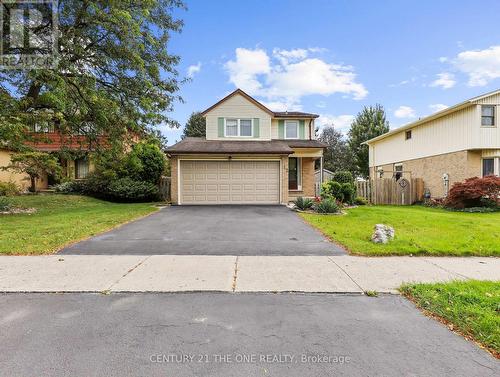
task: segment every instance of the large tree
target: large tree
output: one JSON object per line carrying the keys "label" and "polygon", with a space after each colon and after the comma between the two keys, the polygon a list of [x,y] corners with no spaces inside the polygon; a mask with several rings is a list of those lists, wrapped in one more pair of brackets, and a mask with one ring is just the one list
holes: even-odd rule
{"label": "large tree", "polygon": [[374,106],[366,106],[359,112],[354,120],[348,133],[348,144],[355,161],[357,173],[365,177],[369,177],[368,146],[361,144],[364,142],[389,131],[389,124],[386,118],[385,110],[379,103]]}
{"label": "large tree", "polygon": [[[172,32],[179,32],[183,22],[173,17],[174,9],[184,6],[180,0],[111,1],[91,0],[59,0],[58,5],[59,34],[58,49],[59,58],[54,68],[10,71],[0,72],[0,87],[17,100],[18,112],[16,117],[25,123],[42,118],[57,125],[61,132],[71,134],[85,134],[97,145],[102,134],[109,135],[108,141],[118,141],[128,131],[142,132],[161,124],[179,127],[178,123],[167,116],[176,100],[182,100],[176,94],[179,86],[178,74],[175,68],[179,61],[179,57],[171,54],[167,47]],[[12,4],[3,2],[5,12]],[[2,113],[0,117],[14,115]]]}
{"label": "large tree", "polygon": [[187,122],[184,129],[183,133],[182,138],[189,137],[202,137],[206,136],[206,121],[204,116],[199,112],[193,112]]}
{"label": "large tree", "polygon": [[323,155],[324,157],[324,168],[334,172],[341,171],[353,171],[354,166],[351,152],[347,144],[347,141],[342,133],[334,128],[334,124],[323,128],[319,138],[321,142],[327,145]]}

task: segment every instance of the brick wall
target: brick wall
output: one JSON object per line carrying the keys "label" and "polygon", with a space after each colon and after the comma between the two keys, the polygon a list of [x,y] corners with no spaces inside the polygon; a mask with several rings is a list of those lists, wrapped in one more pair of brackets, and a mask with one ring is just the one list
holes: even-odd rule
{"label": "brick wall", "polygon": [[[431,197],[436,198],[444,197],[446,191],[442,177],[445,172],[449,175],[449,189],[456,182],[460,182],[468,178],[475,176],[481,176],[481,151],[459,151],[450,153],[406,161],[402,161],[404,172],[411,172],[411,178],[423,178],[425,189],[430,189]],[[383,165],[384,177],[388,178],[393,170],[393,164]],[[376,172],[377,167],[372,167],[370,170],[371,177],[377,177]]]}
{"label": "brick wall", "polygon": [[177,170],[178,166],[177,157],[173,155],[170,159],[171,175],[171,200],[172,204],[178,204],[178,179],[179,179]]}
{"label": "brick wall", "polygon": [[[307,197],[315,197],[315,181],[314,158],[308,157],[304,157],[302,160],[302,191],[288,191],[289,200],[293,200],[295,198],[300,196]],[[288,185],[288,175],[286,178],[287,187]]]}

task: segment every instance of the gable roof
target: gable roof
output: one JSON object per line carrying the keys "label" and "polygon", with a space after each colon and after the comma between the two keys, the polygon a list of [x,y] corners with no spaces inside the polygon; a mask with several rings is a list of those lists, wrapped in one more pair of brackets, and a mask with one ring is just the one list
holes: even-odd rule
{"label": "gable roof", "polygon": [[428,122],[442,117],[467,107],[472,105],[483,99],[500,93],[500,89],[490,92],[484,94],[467,100],[460,103],[417,120],[390,131],[384,134],[380,135],[365,142],[362,144],[371,144],[378,141],[386,138],[390,136],[398,133],[421,125]]}
{"label": "gable roof", "polygon": [[280,118],[298,117],[303,118],[316,118],[320,115],[310,113],[298,112],[274,112],[239,88],[237,89],[208,108],[201,113],[204,116],[210,111],[232,97],[239,94],[258,107],[269,114],[271,117]]}
{"label": "gable roof", "polygon": [[242,96],[255,105],[272,116],[274,116],[274,112],[272,111],[239,88],[234,91],[216,103],[205,110],[200,114],[205,115],[210,111],[232,97],[238,94]]}

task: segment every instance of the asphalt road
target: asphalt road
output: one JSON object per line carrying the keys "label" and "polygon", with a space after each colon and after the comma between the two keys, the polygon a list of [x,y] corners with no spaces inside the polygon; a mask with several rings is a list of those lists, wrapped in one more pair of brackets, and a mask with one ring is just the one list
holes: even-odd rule
{"label": "asphalt road", "polygon": [[60,252],[63,254],[153,255],[285,255],[289,256],[300,255],[345,255],[344,251],[307,224],[293,212],[284,206],[171,206],[163,209],[157,213],[130,223],[106,233],[68,247]]}
{"label": "asphalt road", "polygon": [[413,376],[499,376],[500,364],[490,355],[433,320],[424,316],[401,296],[381,296],[377,298],[361,296],[283,294],[192,294],[0,294],[0,376],[173,376],[177,377],[190,376]]}

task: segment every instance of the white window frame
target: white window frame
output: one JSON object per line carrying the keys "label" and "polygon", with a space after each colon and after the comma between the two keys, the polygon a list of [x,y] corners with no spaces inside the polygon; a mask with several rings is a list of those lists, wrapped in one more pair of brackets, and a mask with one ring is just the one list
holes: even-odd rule
{"label": "white window frame", "polygon": [[[253,119],[251,118],[244,118],[228,117],[224,119],[224,137],[231,138],[253,138],[254,136],[254,128]],[[241,135],[241,120],[249,120],[251,123],[251,135],[249,136],[244,135],[246,136]],[[237,122],[237,135],[227,135],[227,119],[232,120],[236,120]]]}
{"label": "white window frame", "polygon": [[[299,134],[299,121],[297,120],[285,120],[284,125],[284,138],[287,139],[299,139],[300,135]],[[287,124],[289,123],[295,123],[296,125],[296,137],[287,137]]]}
{"label": "white window frame", "polygon": [[[497,123],[497,106],[493,105],[489,105],[485,104],[486,105],[481,105],[480,112],[480,117],[481,115],[480,122],[481,127],[487,128],[491,128],[496,127]],[[482,117],[483,117],[482,113],[483,107],[492,107],[493,109],[493,117],[492,115],[493,120],[493,124],[491,125],[483,125],[482,122]]]}

